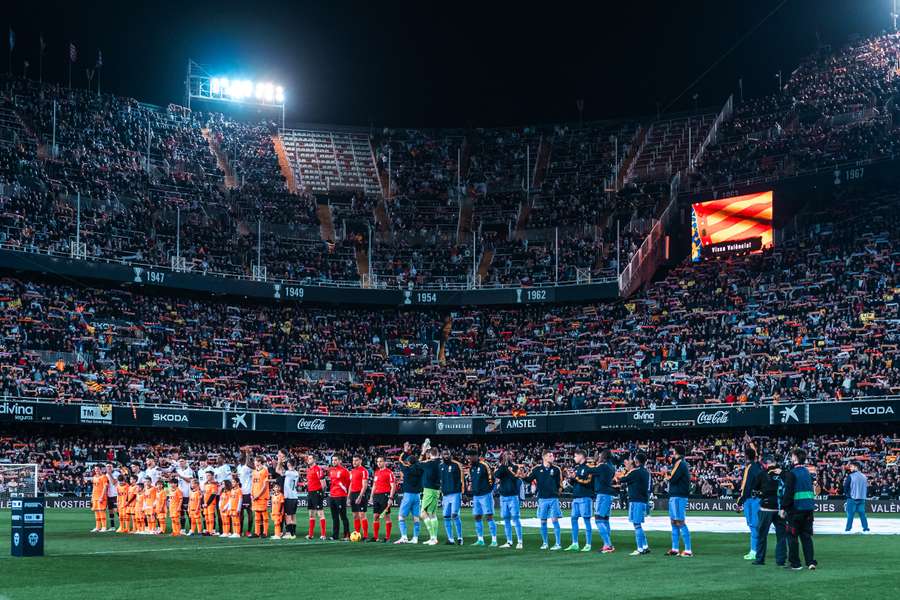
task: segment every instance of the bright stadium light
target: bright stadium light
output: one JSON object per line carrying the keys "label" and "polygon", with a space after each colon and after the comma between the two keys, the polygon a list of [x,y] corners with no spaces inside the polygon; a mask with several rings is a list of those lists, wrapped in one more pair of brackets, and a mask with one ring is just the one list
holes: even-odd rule
{"label": "bright stadium light", "polygon": [[187,102],[189,108],[192,100],[226,102],[264,106],[281,109],[282,115],[282,128],[284,125],[285,91],[282,85],[269,81],[263,80],[259,81],[242,77],[238,77],[223,75],[212,76],[206,68],[190,59],[188,69],[186,84]]}

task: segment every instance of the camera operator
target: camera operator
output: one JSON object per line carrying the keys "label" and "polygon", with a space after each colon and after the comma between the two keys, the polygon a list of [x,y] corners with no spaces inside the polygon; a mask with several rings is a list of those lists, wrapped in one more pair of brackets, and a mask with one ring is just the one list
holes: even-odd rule
{"label": "camera operator", "polygon": [[785,522],[779,514],[779,497],[778,492],[781,485],[781,476],[782,470],[773,457],[769,456],[764,461],[767,466],[757,476],[752,487],[752,494],[760,501],[759,516],[757,526],[757,536],[756,559],[750,564],[757,565],[764,565],[767,549],[767,540],[770,527],[774,525],[776,536],[775,558],[777,566],[785,566],[787,555],[787,543]]}

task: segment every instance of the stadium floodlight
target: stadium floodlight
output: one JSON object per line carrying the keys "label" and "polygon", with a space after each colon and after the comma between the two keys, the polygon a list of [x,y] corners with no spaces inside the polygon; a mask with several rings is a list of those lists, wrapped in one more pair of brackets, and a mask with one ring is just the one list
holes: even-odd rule
{"label": "stadium floodlight", "polygon": [[257,81],[252,79],[223,75],[212,76],[206,68],[189,59],[186,86],[187,105],[189,109],[193,100],[249,104],[280,109],[282,113],[282,129],[284,126],[285,91],[283,86],[266,80]]}

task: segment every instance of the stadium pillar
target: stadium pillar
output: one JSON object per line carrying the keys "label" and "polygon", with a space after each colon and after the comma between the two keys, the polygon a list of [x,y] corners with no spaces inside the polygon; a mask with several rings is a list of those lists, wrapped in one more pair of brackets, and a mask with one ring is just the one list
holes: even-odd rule
{"label": "stadium pillar", "polygon": [[52,126],[52,140],[51,151],[54,158],[55,158],[57,154],[56,139],[56,121],[57,103],[54,97],[53,103]]}
{"label": "stadium pillar", "polygon": [[621,220],[617,219],[616,228],[617,235],[616,244],[616,249],[617,271],[617,275],[621,273],[622,271],[620,259],[620,221]]}
{"label": "stadium pillar", "polygon": [[77,192],[77,203],[76,210],[77,208],[76,221],[76,249],[80,252],[80,215],[81,211],[80,192]]}
{"label": "stadium pillar", "polygon": [[[180,260],[180,205],[176,209],[176,258]],[[177,265],[181,261],[177,260]]]}
{"label": "stadium pillar", "polygon": [[558,285],[559,264],[558,241],[558,225],[555,229],[555,277],[554,282],[555,280],[555,285]]}

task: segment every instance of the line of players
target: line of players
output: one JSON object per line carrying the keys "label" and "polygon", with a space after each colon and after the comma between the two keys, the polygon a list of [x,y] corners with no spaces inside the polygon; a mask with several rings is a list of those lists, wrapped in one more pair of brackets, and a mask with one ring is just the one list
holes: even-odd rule
{"label": "line of players", "polygon": [[[348,504],[354,520],[354,530],[363,540],[389,542],[392,531],[391,512],[399,492],[399,544],[417,543],[423,521],[429,534],[426,545],[438,544],[438,514],[442,515],[447,545],[464,544],[460,512],[464,490],[472,497],[476,537],[474,545],[487,545],[483,528],[486,521],[491,537],[490,546],[498,546],[493,494],[498,491],[507,542],[501,547],[523,548],[520,502],[523,482],[535,482],[543,549],[562,550],[559,520],[562,516],[559,499],[564,486],[572,486],[572,544],[565,550],[590,552],[593,532],[591,521],[592,512],[604,543],[601,552],[615,551],[610,538],[609,515],[620,484],[628,488],[629,518],[635,527],[637,548],[633,555],[650,552],[641,527],[649,503],[650,479],[642,453],[625,463],[625,471],[617,471],[610,461],[608,450],[601,453],[598,464],[588,464],[585,451],[575,452],[575,467],[564,474],[551,451],[543,454],[541,464],[529,470],[512,462],[512,454],[504,451],[497,469],[492,470],[477,451],[469,451],[465,465],[454,459],[448,450],[438,451],[426,441],[418,456],[406,442],[398,465],[403,477],[399,484],[384,457],[378,457],[371,477],[360,456],[354,456],[352,471],[345,468],[337,455],[327,470],[316,464],[313,455],[306,456],[306,481],[309,527],[306,538],[312,541],[317,523],[321,539],[348,539],[351,534],[347,513]],[[132,464],[132,473],[95,465],[91,477],[95,532],[115,531],[120,533],[165,534],[167,516],[174,536],[187,535],[269,537],[269,516],[274,524],[274,539],[295,539],[299,474],[296,463],[281,450],[273,462],[260,455],[251,461],[249,457],[233,471],[221,458],[215,467],[203,460],[196,475],[183,458],[163,469],[149,458],[144,469]],[[326,536],[325,501],[331,513],[331,536]],[[586,545],[579,548],[579,519],[584,522]],[[690,476],[676,465],[675,483]],[[690,538],[685,526],[685,556],[690,556]],[[372,533],[369,537],[368,506],[373,508]],[[555,544],[549,544],[548,521],[554,529]]]}
{"label": "line of players", "polygon": [[[417,544],[422,522],[430,535],[424,545],[439,544],[438,513],[442,516],[447,545],[462,545],[464,539],[460,512],[464,490],[471,498],[476,538],[473,545],[499,547],[494,516],[495,493],[499,493],[499,503],[506,541],[501,547],[522,549],[521,499],[523,483],[533,483],[537,499],[543,550],[562,550],[560,493],[567,487],[573,496],[571,512],[571,543],[564,551],[591,552],[593,538],[592,515],[603,543],[600,553],[614,552],[609,521],[614,499],[625,492],[636,545],[633,557],[651,553],[642,525],[649,512],[652,479],[643,453],[638,452],[617,469],[607,449],[592,461],[581,448],[574,451],[574,466],[563,472],[551,451],[543,453],[540,464],[530,469],[515,463],[510,452],[502,452],[497,469],[492,469],[477,450],[468,451],[465,464],[454,459],[449,450],[438,451],[426,438],[418,454],[405,442],[398,466],[403,476],[399,485],[383,456],[376,457],[376,468],[371,475],[359,455],[353,457],[352,469],[345,468],[336,454],[327,470],[318,465],[312,455],[305,456],[309,526],[306,539],[313,540],[317,522],[321,539],[341,540],[357,534],[362,540],[377,541],[384,522],[383,543],[391,540],[391,511],[399,491],[399,537],[394,544]],[[275,525],[273,539],[296,538],[296,513],[301,482],[296,462],[281,450],[273,461],[263,456],[249,457],[234,470],[221,459],[216,467],[203,460],[196,475],[183,458],[163,471],[149,458],[143,471],[133,464],[131,474],[117,473],[111,465],[95,466],[91,478],[95,531],[165,534],[167,513],[172,526],[172,535],[181,535],[186,514],[189,526],[184,535],[269,537],[269,517]],[[799,449],[791,454],[796,466],[790,470],[788,496],[793,512],[778,511],[788,536],[779,535],[779,564],[784,564],[784,543],[789,546],[791,566],[798,565],[797,540],[802,541],[808,565],[815,569],[811,543],[814,482],[804,465],[806,453]],[[663,473],[668,485],[672,545],[666,555],[693,557],[686,513],[691,477],[683,446],[672,447],[672,467]],[[756,459],[756,448],[750,443],[740,501],[751,529],[751,553],[744,557],[762,565],[766,546],[756,555],[775,514],[759,530],[761,508],[751,489],[765,487],[764,468]],[[119,527],[107,527],[107,510],[119,517]],[[332,519],[331,535],[326,537],[325,500]],[[374,509],[371,538],[367,514],[370,503]],[[352,535],[347,516],[348,503],[354,522]],[[581,523],[585,532],[585,544],[580,546]],[[485,542],[485,521],[491,541]],[[554,529],[552,545],[548,523]],[[782,504],[783,488],[777,499]]]}

